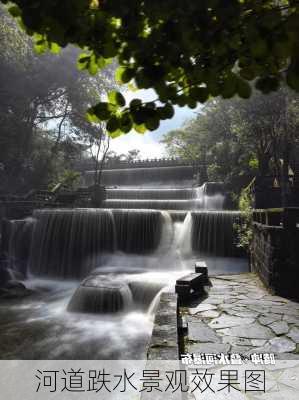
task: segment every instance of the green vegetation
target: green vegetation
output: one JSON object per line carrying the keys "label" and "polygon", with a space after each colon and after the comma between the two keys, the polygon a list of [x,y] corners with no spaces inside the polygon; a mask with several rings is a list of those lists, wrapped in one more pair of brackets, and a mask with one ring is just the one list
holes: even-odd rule
{"label": "green vegetation", "polygon": [[110,90],[116,87],[113,76],[115,71],[112,66],[94,77],[78,71],[74,63],[79,53],[75,48],[69,46],[56,56],[45,54],[39,57],[34,53],[32,41],[17,26],[12,18],[5,12],[1,5],[0,10],[0,84],[1,88],[0,95],[0,192],[16,193],[29,191],[32,187],[37,188],[46,187],[51,183],[57,183],[66,172],[74,169],[76,164],[80,159],[90,156],[90,151],[96,152],[99,139],[102,143],[107,135],[103,124],[89,124],[85,117],[86,108],[91,104],[98,101]]}
{"label": "green vegetation", "polygon": [[88,111],[88,119],[92,122],[106,121],[108,131],[113,138],[134,128],[139,133],[158,128],[161,120],[171,118],[174,113],[173,105],[195,107],[213,97],[231,98],[235,95],[246,99],[250,97],[252,90],[251,81],[257,90],[266,94],[277,90],[283,82],[294,90],[299,91],[299,0],[206,0],[196,1],[174,0],[66,0],[16,0],[12,3],[7,0],[1,1],[8,4],[10,12],[34,39],[36,50],[41,53],[49,50],[56,53],[70,43],[84,50],[78,59],[78,67],[94,75],[115,57],[119,65],[116,75],[119,82],[129,84],[132,80],[138,88],[154,88],[159,101],[144,103],[135,98],[128,105],[120,92],[112,92],[106,101],[94,101]]}
{"label": "green vegetation", "polygon": [[239,223],[234,226],[237,233],[238,241],[238,245],[246,251],[249,252],[251,243],[253,236],[252,224],[253,220],[252,215],[252,198],[250,188],[250,184],[244,189],[242,191],[239,200],[239,209],[243,212],[243,216]]}
{"label": "green vegetation", "polygon": [[207,165],[207,178],[211,181],[223,181],[226,185],[236,206],[242,189],[248,185],[254,176],[267,177],[275,176],[278,184],[282,189],[282,195],[286,198],[289,188],[289,173],[296,151],[296,146],[299,141],[299,95],[286,88],[281,88],[268,96],[255,91],[249,100],[243,100],[236,97],[229,100],[224,100],[220,98],[213,99],[206,104],[194,119],[190,121],[180,129],[172,131],[166,134],[163,140],[171,156],[179,156],[193,159]]}

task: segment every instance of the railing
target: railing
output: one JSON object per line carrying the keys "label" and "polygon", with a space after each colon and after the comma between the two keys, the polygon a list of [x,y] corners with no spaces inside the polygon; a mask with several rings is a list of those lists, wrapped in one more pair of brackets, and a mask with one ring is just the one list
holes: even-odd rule
{"label": "railing", "polygon": [[[103,169],[114,169],[137,168],[145,168],[164,167],[187,166],[193,166],[201,164],[193,160],[182,159],[174,158],[154,158],[156,159],[132,160],[134,161],[122,160],[109,160],[104,163]],[[80,171],[93,170],[95,165],[95,163],[91,160],[86,160],[88,161],[78,163],[75,167]]]}

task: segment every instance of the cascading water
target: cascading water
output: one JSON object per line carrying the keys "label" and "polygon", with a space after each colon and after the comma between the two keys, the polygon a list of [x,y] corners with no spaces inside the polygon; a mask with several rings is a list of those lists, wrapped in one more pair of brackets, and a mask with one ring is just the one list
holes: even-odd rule
{"label": "cascading water", "polygon": [[73,278],[86,276],[90,271],[100,265],[103,254],[118,251],[129,253],[147,253],[155,250],[160,242],[162,223],[160,212],[147,210],[120,210],[92,209],[74,209],[70,210],[63,209],[59,210],[39,210],[34,213],[36,221],[33,232],[31,251],[29,261],[29,270],[36,275]]}
{"label": "cascading water", "polygon": [[241,253],[236,244],[237,240],[234,224],[239,223],[243,213],[234,211],[198,211],[191,213],[192,217],[192,250],[200,252],[201,255],[208,254],[217,256],[228,257],[237,256]]}
{"label": "cascading water", "polygon": [[27,265],[29,254],[30,245],[32,232],[35,222],[34,218],[27,218],[24,220],[6,220],[2,221],[2,253],[4,253],[8,262],[8,267],[14,279],[16,273],[21,273],[25,277],[27,273]]}
{"label": "cascading water", "polygon": [[[107,199],[102,209],[53,209],[35,211],[31,224],[32,232],[20,229],[19,234],[10,233],[10,255],[15,254],[14,242],[25,243],[23,236],[32,237],[28,266],[32,278],[27,284],[41,293],[45,293],[43,303],[50,306],[42,306],[36,301],[32,301],[29,320],[23,308],[16,319],[24,318],[34,331],[36,319],[47,330],[48,342],[28,340],[40,358],[132,358],[141,358],[152,327],[151,321],[163,290],[173,290],[176,280],[194,267],[194,261],[205,254],[224,256],[236,255],[233,230],[233,225],[241,215],[236,213],[220,211],[224,198],[216,184],[199,188],[184,187],[166,188],[175,174],[173,169],[163,170],[167,183],[162,187],[158,186],[158,171],[153,174],[154,187],[145,187],[152,184],[149,171],[128,172],[130,183],[135,185],[147,175],[143,189],[132,186],[107,189]],[[234,269],[230,260],[226,267],[209,265],[210,273],[229,273]],[[85,340],[94,344],[88,352]],[[13,307],[7,315],[15,316]],[[22,349],[28,359],[33,356]],[[182,169],[182,176],[191,170]],[[78,287],[78,278],[85,280]],[[40,336],[30,332],[30,338]],[[94,351],[94,347],[101,349],[100,353]],[[14,226],[23,226],[21,221]],[[64,280],[54,282],[52,278]],[[239,264],[234,270],[240,271]],[[49,349],[45,357],[44,349]],[[111,176],[117,176],[117,170]],[[13,339],[14,334],[9,331]]]}
{"label": "cascading water", "polygon": [[[107,186],[111,186],[115,185],[120,186],[143,187],[156,188],[160,186],[164,188],[167,187],[173,188],[184,184],[185,187],[192,187],[194,176],[194,168],[190,165],[183,166],[155,167],[149,167],[103,170],[101,179],[103,184]],[[86,171],[83,177],[83,183],[87,186],[94,184],[94,171]]]}

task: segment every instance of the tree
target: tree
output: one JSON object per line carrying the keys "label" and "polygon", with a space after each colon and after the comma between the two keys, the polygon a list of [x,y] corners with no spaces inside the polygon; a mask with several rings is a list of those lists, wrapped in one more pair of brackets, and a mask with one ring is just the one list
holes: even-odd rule
{"label": "tree", "polygon": [[24,191],[47,184],[61,175],[63,169],[71,169],[74,160],[75,152],[77,157],[85,151],[90,144],[89,137],[99,138],[102,132],[99,128],[99,124],[89,124],[85,117],[85,111],[92,103],[101,99],[110,89],[115,87],[113,76],[113,66],[99,74],[95,76],[80,73],[74,65],[79,50],[69,47],[53,58],[49,53],[37,58],[34,52],[31,39],[25,36],[16,25],[14,20],[0,8],[0,49],[2,56],[0,60],[0,100],[1,104],[0,115],[0,137],[1,189],[9,192]]}
{"label": "tree", "polygon": [[198,102],[203,103],[211,97],[220,95],[224,98],[230,98],[237,94],[242,98],[249,98],[251,93],[250,81],[254,80],[256,89],[264,93],[275,91],[283,81],[295,90],[299,91],[299,0],[204,0],[198,1],[172,0],[143,0],[70,0],[62,2],[57,0],[14,0],[14,5],[9,6],[10,12],[24,27],[29,35],[33,36],[38,51],[42,52],[49,49],[54,52],[70,43],[75,44],[84,50],[78,61],[79,68],[94,74],[109,63],[110,59],[116,58],[119,65],[117,77],[120,82],[128,83],[133,80],[138,88],[153,88],[157,94],[158,104],[154,102],[144,103],[136,98],[127,105],[123,95],[116,91],[111,92],[107,101],[101,101],[89,109],[88,118],[92,121],[107,121],[107,130],[113,138],[134,128],[139,133],[158,128],[161,120],[171,118],[174,113],[173,105],[195,107]]}
{"label": "tree", "polygon": [[248,184],[255,174],[264,177],[270,175],[275,175],[282,189],[282,203],[286,204],[287,196],[289,189],[289,168],[293,156],[292,151],[299,140],[299,96],[286,88],[282,88],[269,95],[264,95],[255,91],[250,99],[244,100],[236,98],[229,100],[215,99],[207,103],[197,117],[177,131],[172,131],[165,135],[163,141],[166,145],[170,155],[191,158],[198,161],[207,163],[209,179],[224,181],[235,193],[239,194],[242,187]]}

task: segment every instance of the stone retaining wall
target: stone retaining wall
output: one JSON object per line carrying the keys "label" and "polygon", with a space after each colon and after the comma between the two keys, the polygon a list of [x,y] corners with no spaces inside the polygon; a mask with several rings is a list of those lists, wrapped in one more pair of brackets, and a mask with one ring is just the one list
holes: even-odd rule
{"label": "stone retaining wall", "polygon": [[264,284],[268,287],[275,293],[290,298],[299,299],[299,231],[296,225],[296,217],[298,210],[294,213],[295,209],[285,209],[283,215],[282,224],[274,226],[259,222],[253,222],[253,239],[251,251],[251,266],[253,271],[257,272]]}

